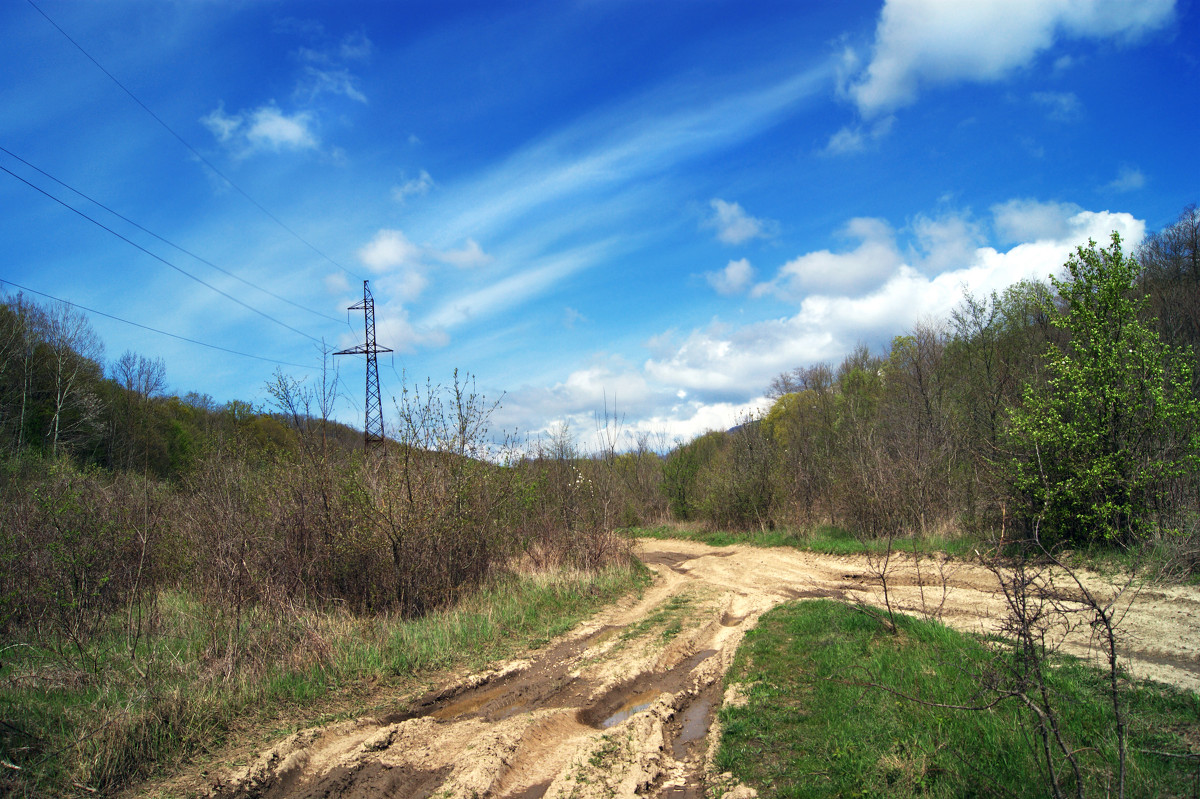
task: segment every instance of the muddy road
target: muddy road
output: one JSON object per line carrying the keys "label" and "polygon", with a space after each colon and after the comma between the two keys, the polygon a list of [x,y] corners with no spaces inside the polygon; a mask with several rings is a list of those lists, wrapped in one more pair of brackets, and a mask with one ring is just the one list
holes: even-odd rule
{"label": "muddy road", "polygon": [[[642,596],[614,605],[549,646],[491,672],[464,677],[424,696],[399,698],[392,713],[304,730],[276,743],[245,767],[218,779],[209,793],[215,797],[580,797],[701,797],[715,787],[707,773],[716,735],[710,724],[722,700],[722,678],[742,637],[761,614],[783,600],[822,597],[881,604],[882,594],[865,559],[740,546],[713,548],[688,542],[642,539],[637,553],[658,576]],[[1200,691],[1200,588],[1156,587],[1138,591],[1123,621],[1127,655],[1133,674]],[[976,565],[925,559],[919,569],[910,559],[893,567],[888,589],[894,607],[915,614],[939,612],[946,624],[968,631],[989,631],[1003,611],[991,574]],[[1075,631],[1064,644],[1066,650],[1086,656],[1090,647],[1086,632]]]}

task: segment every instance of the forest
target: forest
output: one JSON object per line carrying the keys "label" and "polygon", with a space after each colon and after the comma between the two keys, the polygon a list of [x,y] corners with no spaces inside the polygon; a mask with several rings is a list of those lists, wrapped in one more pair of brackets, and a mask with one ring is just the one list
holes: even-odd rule
{"label": "forest", "polygon": [[[533,442],[507,439],[490,428],[495,402],[479,394],[468,375],[403,387],[388,418],[388,443],[365,453],[360,432],[330,419],[337,388],[330,366],[305,383],[278,371],[267,381],[268,404],[217,403],[203,394],[166,395],[166,363],[127,351],[111,361],[82,312],[16,295],[0,301],[0,749],[6,752],[0,792],[33,793],[46,784],[118,787],[146,774],[165,747],[183,751],[197,743],[149,741],[167,716],[180,728],[196,723],[177,674],[230,694],[286,662],[320,665],[330,657],[317,614],[351,619],[417,619],[456,605],[514,573],[562,569],[594,573],[632,563],[629,528],[670,521],[716,529],[796,534],[829,524],[858,537],[1033,536],[1047,547],[1145,553],[1165,577],[1188,580],[1200,569],[1200,274],[1200,211],[1193,205],[1130,253],[1119,241],[1082,243],[1060,274],[985,297],[966,294],[949,318],[926,320],[877,351],[860,344],[840,364],[802,364],[777,376],[766,390],[772,404],[734,426],[667,447],[623,432],[607,411],[597,417],[601,451],[583,453],[568,429]],[[183,645],[177,623],[193,624]]]}

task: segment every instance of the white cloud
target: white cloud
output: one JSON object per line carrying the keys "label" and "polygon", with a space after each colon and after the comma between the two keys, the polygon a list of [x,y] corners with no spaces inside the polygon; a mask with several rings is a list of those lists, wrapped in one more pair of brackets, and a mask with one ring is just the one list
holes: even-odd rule
{"label": "white cloud", "polygon": [[873,117],[915,102],[921,86],[973,81],[986,82],[1001,80],[1016,70],[1030,65],[1039,54],[1052,48],[1060,38],[1133,38],[1164,25],[1173,18],[1173,0],[1144,0],[1135,3],[1122,0],[976,0],[972,2],[946,2],[942,0],[886,0],[878,22],[870,63],[846,89],[864,117]]}
{"label": "white cloud", "polygon": [[338,48],[339,55],[346,60],[365,60],[373,53],[373,42],[362,33],[345,35]]}
{"label": "white cloud", "polygon": [[[1145,224],[1126,213],[1084,210],[1064,203],[1043,203],[1026,199],[999,204],[992,209],[995,236],[1019,237],[1001,249],[984,242],[985,225],[966,213],[918,215],[898,233],[883,219],[851,219],[840,233],[860,243],[846,252],[815,251],[800,255],[772,282],[779,296],[794,302],[791,311],[779,317],[739,325],[718,320],[691,330],[667,330],[644,341],[645,359],[639,364],[606,354],[544,386],[526,386],[507,395],[497,420],[506,428],[545,433],[555,424],[567,423],[585,448],[594,447],[595,416],[605,405],[621,416],[628,443],[638,434],[651,434],[668,441],[735,425],[739,417],[766,407],[759,394],[780,371],[821,361],[836,363],[861,340],[876,348],[920,321],[945,318],[962,300],[964,288],[977,295],[1001,290],[1023,278],[1043,279],[1058,271],[1076,246],[1091,238],[1104,244],[1113,230],[1119,231],[1130,250],[1144,238]],[[510,302],[513,296],[528,296],[529,286],[489,287],[500,294],[459,299],[464,306]],[[574,265],[546,264],[538,280],[548,284]],[[431,315],[427,330],[442,331],[457,320],[447,316]],[[806,274],[813,282],[805,294],[787,281],[802,282]],[[736,282],[744,267],[736,265],[728,276]],[[569,324],[577,315],[568,309],[566,319]]]}
{"label": "white cloud", "polygon": [[461,249],[440,250],[413,242],[400,230],[382,229],[357,252],[359,260],[380,278],[381,291],[407,302],[416,299],[429,285],[433,261],[462,269],[482,266],[494,260],[473,239],[469,239]]}
{"label": "white cloud", "polygon": [[1134,191],[1143,188],[1146,182],[1145,176],[1139,169],[1127,166],[1122,166],[1116,178],[1106,186],[1108,189],[1115,192],[1125,192]]}
{"label": "white cloud", "polygon": [[398,353],[413,353],[419,349],[445,346],[449,340],[447,333],[438,327],[416,324],[410,319],[407,309],[401,304],[386,303],[376,305],[376,332],[377,340],[381,346],[386,346]]}
{"label": "white cloud", "polygon": [[876,144],[889,133],[894,125],[895,115],[889,115],[875,121],[869,126],[865,128],[861,125],[848,126],[844,127],[832,135],[822,152],[827,155],[845,155],[865,151],[868,147]]}
{"label": "white cloud", "polygon": [[851,251],[838,253],[823,250],[802,255],[784,264],[773,280],[755,286],[754,296],[773,295],[785,299],[797,301],[807,294],[816,291],[841,291],[854,293],[887,278],[901,263],[901,256],[896,246],[894,232],[884,220],[870,218],[858,218],[850,220],[840,233],[841,237],[859,240],[860,244]]}
{"label": "white cloud", "polygon": [[754,277],[754,270],[747,259],[743,258],[738,260],[731,260],[724,269],[716,272],[708,272],[704,275],[709,284],[719,293],[723,295],[729,295],[738,294],[746,291]]}
{"label": "white cloud", "polygon": [[1072,92],[1034,92],[1031,96],[1035,103],[1046,108],[1050,119],[1061,122],[1073,122],[1079,120],[1083,114],[1083,106],[1077,95]]}
{"label": "white cloud", "polygon": [[319,142],[311,129],[313,122],[313,115],[308,112],[302,112],[289,116],[273,105],[266,105],[250,113],[246,134],[247,140],[256,148],[280,151],[286,149],[312,149],[317,147]]}
{"label": "white cloud", "polygon": [[564,308],[563,321],[563,326],[569,329],[574,329],[577,324],[590,322],[591,320],[578,310],[569,306]]}
{"label": "white cloud", "polygon": [[315,149],[319,146],[319,140],[313,129],[315,121],[310,112],[298,112],[290,116],[281,111],[273,102],[250,111],[231,115],[226,113],[222,104],[200,120],[213,134],[219,142],[228,146],[239,156],[246,156],[255,152],[268,151],[276,152]]}
{"label": "white cloud", "polygon": [[[1090,238],[1104,244],[1113,230],[1120,232],[1128,250],[1137,246],[1145,236],[1145,224],[1126,213],[1077,210],[1049,225],[1045,221],[1072,209],[1067,206],[1025,200],[1003,204],[995,209],[998,217],[1009,215],[1009,230],[1023,229],[1036,237],[1001,251],[978,243],[979,228],[945,218],[913,225],[918,240],[924,236],[930,253],[945,245],[966,259],[957,265],[932,275],[902,261],[867,292],[847,293],[836,288],[801,298],[793,315],[737,327],[716,322],[683,335],[670,330],[646,343],[651,355],[642,368],[651,385],[672,396],[682,389],[697,403],[741,402],[782,370],[823,361],[838,361],[859,341],[884,342],[925,318],[945,319],[961,300],[964,287],[977,295],[1000,291],[1022,278],[1043,279],[1059,270],[1075,247]],[[796,261],[830,259],[825,251],[800,256]],[[888,227],[878,220],[866,220],[881,234]],[[966,241],[978,242],[969,253],[962,249]]]}
{"label": "white cloud", "polygon": [[428,193],[435,185],[433,179],[426,170],[421,170],[416,178],[408,179],[402,184],[393,188],[392,192],[393,198],[402,204],[407,202],[408,198],[422,196]]}
{"label": "white cloud", "polygon": [[927,274],[937,274],[969,263],[983,240],[982,228],[967,216],[951,214],[940,216],[935,218],[920,214],[912,222],[910,226],[915,237],[918,251],[914,264]]}
{"label": "white cloud", "polygon": [[777,225],[772,221],[759,219],[749,216],[737,202],[730,203],[718,198],[710,200],[710,206],[713,210],[713,215],[706,220],[705,225],[717,230],[717,239],[728,244],[739,244],[754,238],[765,238],[770,236]]}
{"label": "white cloud", "polygon": [[296,94],[306,98],[310,103],[322,94],[341,95],[366,105],[368,99],[358,88],[354,77],[346,68],[321,69],[311,66],[305,66],[305,76],[296,87]]}
{"label": "white cloud", "polygon": [[1083,210],[1073,203],[1042,202],[1030,199],[1014,199],[1007,202],[992,206],[993,224],[1000,241],[1006,243],[1025,241],[1057,240],[1067,237],[1070,232],[1070,220]]}
{"label": "white cloud", "polygon": [[381,272],[400,266],[417,266],[421,264],[424,250],[410,241],[401,230],[384,229],[379,231],[371,241],[359,250],[358,255],[361,262],[376,272]]}
{"label": "white cloud", "polygon": [[343,295],[349,291],[350,285],[345,272],[338,271],[327,274],[323,281],[327,292],[336,295]]}
{"label": "white cloud", "polygon": [[200,120],[213,134],[221,143],[228,143],[234,137],[244,120],[242,115],[227,115],[222,102],[218,107]]}
{"label": "white cloud", "polygon": [[429,254],[440,262],[460,268],[471,268],[486,265],[494,260],[492,256],[484,252],[480,246],[475,240],[468,238],[464,247],[457,250],[428,250]]}
{"label": "white cloud", "polygon": [[377,272],[382,272],[397,266],[416,266],[426,264],[431,260],[460,268],[478,267],[489,263],[494,259],[474,240],[468,238],[462,248],[440,250],[427,245],[419,245],[412,242],[401,230],[382,229],[357,253],[361,262]]}
{"label": "white cloud", "polygon": [[594,244],[563,252],[542,259],[523,271],[508,276],[482,288],[453,296],[431,311],[426,319],[428,326],[449,329],[473,319],[516,305],[544,292],[564,278],[601,260],[612,247],[612,241],[602,241]]}

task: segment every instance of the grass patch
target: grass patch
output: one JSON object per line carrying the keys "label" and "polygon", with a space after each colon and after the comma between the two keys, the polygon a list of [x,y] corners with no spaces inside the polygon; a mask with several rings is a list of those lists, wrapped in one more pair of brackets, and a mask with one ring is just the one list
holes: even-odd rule
{"label": "grass patch", "polygon": [[335,609],[328,612],[248,610],[234,624],[186,593],[166,592],[158,598],[153,635],[139,642],[132,658],[127,640],[120,636],[98,641],[85,653],[55,652],[33,642],[0,645],[0,796],[60,796],[106,794],[219,748],[234,730],[279,734],[325,713],[344,713],[348,698],[365,696],[373,685],[408,686],[446,668],[477,668],[550,640],[596,610],[650,581],[648,569],[636,563],[592,573],[569,572],[506,578],[462,600],[457,607],[412,621],[390,616],[357,617]]}
{"label": "grass patch", "polygon": [[679,594],[670,598],[652,613],[623,630],[619,638],[623,643],[645,635],[656,630],[658,639],[665,644],[682,632],[682,614],[692,603],[692,598],[686,594]]}
{"label": "grass patch", "polygon": [[[881,539],[863,539],[844,529],[833,525],[819,525],[806,529],[789,529],[737,531],[718,531],[669,524],[655,527],[628,527],[623,532],[633,537],[688,540],[716,547],[743,544],[760,547],[786,547],[832,555],[850,555],[886,551],[886,541]],[[924,537],[908,537],[895,539],[892,544],[895,551],[938,551],[961,557],[971,553],[976,543],[970,538],[929,535]]]}
{"label": "grass patch", "polygon": [[[764,615],[742,644],[726,679],[748,685],[746,706],[722,708],[723,731],[715,770],[730,771],[765,797],[966,796],[1045,796],[1049,793],[1023,709],[1011,702],[980,713],[931,708],[861,684],[870,681],[937,703],[975,705],[988,696],[978,686],[995,652],[973,637],[934,623],[898,616],[899,634],[890,634],[876,619],[837,602],[812,601],[782,605]],[[1198,763],[1136,751],[1183,752],[1200,737],[1200,695],[1139,683],[1126,691],[1130,724],[1128,796],[1194,796]],[[1064,658],[1054,663],[1052,682],[1066,736],[1079,743],[1088,795],[1102,795],[1115,785],[1115,740],[1100,673],[1075,659]]]}

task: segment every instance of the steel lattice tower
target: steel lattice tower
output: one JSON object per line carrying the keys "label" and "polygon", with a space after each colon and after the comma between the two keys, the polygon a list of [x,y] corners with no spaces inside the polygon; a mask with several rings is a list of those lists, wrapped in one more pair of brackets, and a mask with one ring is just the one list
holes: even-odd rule
{"label": "steel lattice tower", "polygon": [[379,346],[376,341],[374,303],[368,281],[364,279],[364,299],[359,303],[349,306],[349,310],[364,310],[365,326],[365,344],[333,353],[335,355],[350,355],[365,354],[367,358],[364,439],[364,448],[369,450],[373,443],[380,444],[385,440],[377,363],[377,354],[381,352],[393,352],[390,348]]}

